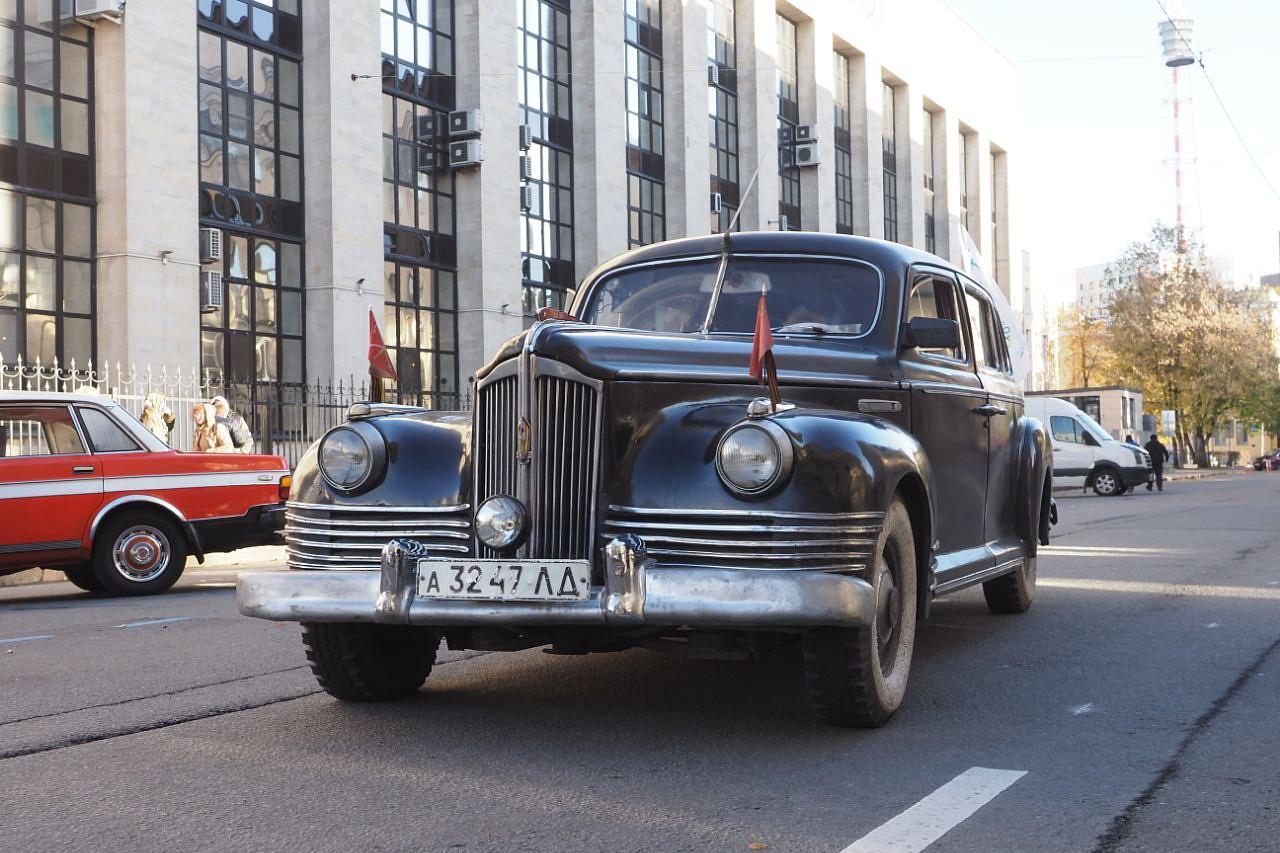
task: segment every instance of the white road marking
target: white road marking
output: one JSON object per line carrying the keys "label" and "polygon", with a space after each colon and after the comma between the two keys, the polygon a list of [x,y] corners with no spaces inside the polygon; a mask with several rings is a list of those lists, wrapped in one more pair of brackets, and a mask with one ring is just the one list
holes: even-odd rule
{"label": "white road marking", "polygon": [[122,624],[114,627],[118,628],[130,628],[187,621],[192,617],[170,617],[161,619],[145,620]]}
{"label": "white road marking", "polygon": [[195,585],[202,588],[229,588],[233,589],[237,586],[235,582],[202,582]]}
{"label": "white road marking", "polygon": [[1203,597],[1210,598],[1233,598],[1267,600],[1280,600],[1280,589],[1258,587],[1224,586],[1107,580],[1060,578],[1047,578],[1042,576],[1037,579],[1037,585],[1041,587],[1075,590]]}
{"label": "white road marking", "polygon": [[1038,552],[1050,556],[1086,557],[1105,558],[1149,558],[1179,555],[1187,553],[1185,549],[1094,546],[1076,546],[1062,545],[1060,546],[1042,546]]}
{"label": "white road marking", "polygon": [[1216,622],[1210,622],[1212,623],[1207,623],[1204,627],[1211,629],[1220,627],[1220,623]]}
{"label": "white road marking", "polygon": [[1004,770],[972,767],[909,808],[844,849],[843,853],[914,853],[922,851],[1025,775],[1026,771]]}
{"label": "white road marking", "polygon": [[11,644],[33,641],[53,639],[53,635],[33,635],[28,636],[0,639],[0,645]]}
{"label": "white road marking", "polygon": [[1087,703],[1076,707],[1071,710],[1071,714],[1074,716],[1088,715],[1094,710],[1094,703]]}

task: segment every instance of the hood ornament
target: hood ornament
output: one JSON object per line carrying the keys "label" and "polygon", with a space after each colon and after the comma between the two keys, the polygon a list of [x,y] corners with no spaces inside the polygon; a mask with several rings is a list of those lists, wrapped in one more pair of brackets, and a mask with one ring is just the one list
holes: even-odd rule
{"label": "hood ornament", "polygon": [[531,459],[531,453],[532,433],[531,426],[527,418],[522,416],[519,420],[517,425],[516,448],[516,458],[519,463],[524,464],[528,464]]}

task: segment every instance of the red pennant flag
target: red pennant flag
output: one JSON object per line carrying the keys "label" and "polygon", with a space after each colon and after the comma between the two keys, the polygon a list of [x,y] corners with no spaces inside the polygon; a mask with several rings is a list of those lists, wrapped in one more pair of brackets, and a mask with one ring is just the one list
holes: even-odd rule
{"label": "red pennant flag", "polygon": [[398,381],[397,373],[389,355],[383,338],[378,327],[374,312],[370,309],[369,316],[369,333],[370,341],[368,351],[368,358],[371,376],[392,381]]}
{"label": "red pennant flag", "polygon": [[752,349],[749,365],[749,375],[763,386],[767,382],[764,374],[766,355],[772,358],[772,348],[773,342],[770,322],[767,311],[765,294],[762,292],[758,303]]}

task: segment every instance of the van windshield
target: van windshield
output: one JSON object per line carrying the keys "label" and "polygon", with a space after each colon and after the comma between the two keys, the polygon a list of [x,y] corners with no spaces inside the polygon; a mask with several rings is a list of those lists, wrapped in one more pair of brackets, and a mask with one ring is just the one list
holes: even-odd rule
{"label": "van windshield", "polygon": [[1077,412],[1077,416],[1084,428],[1089,432],[1100,442],[1106,442],[1115,441],[1114,438],[1085,412],[1081,410]]}
{"label": "van windshield", "polygon": [[[752,334],[761,293],[765,294],[772,330],[779,334],[837,335],[860,338],[871,331],[879,317],[882,295],[881,278],[875,269],[858,263],[819,259],[731,257],[708,332]],[[584,322],[603,326],[673,333],[695,333],[703,330],[715,288],[720,259],[713,258],[622,271],[606,278],[596,286],[581,314]]]}

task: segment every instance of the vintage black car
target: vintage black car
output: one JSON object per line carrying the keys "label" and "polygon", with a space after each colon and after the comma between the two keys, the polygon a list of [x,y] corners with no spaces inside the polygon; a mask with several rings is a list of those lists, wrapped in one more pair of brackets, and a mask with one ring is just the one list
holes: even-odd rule
{"label": "vintage black car", "polygon": [[[886,721],[903,702],[917,629],[935,596],[980,583],[994,613],[1026,612],[1034,595],[1037,545],[1046,542],[1052,509],[1050,445],[1040,423],[1025,416],[998,315],[985,289],[932,255],[878,240],[813,233],[747,233],[672,241],[634,250],[596,269],[581,284],[569,319],[542,321],[507,343],[475,377],[475,410],[456,414],[362,403],[308,452],[296,470],[287,518],[289,571],[242,575],[237,598],[245,615],[303,622],[308,656],[321,686],[341,700],[385,700],[414,693],[430,672],[441,637],[454,649],[515,650],[545,645],[562,654],[642,647],[718,657],[761,655],[799,640],[814,707],[828,723],[874,727]],[[765,294],[782,401],[776,406],[748,374],[760,295]]]}

